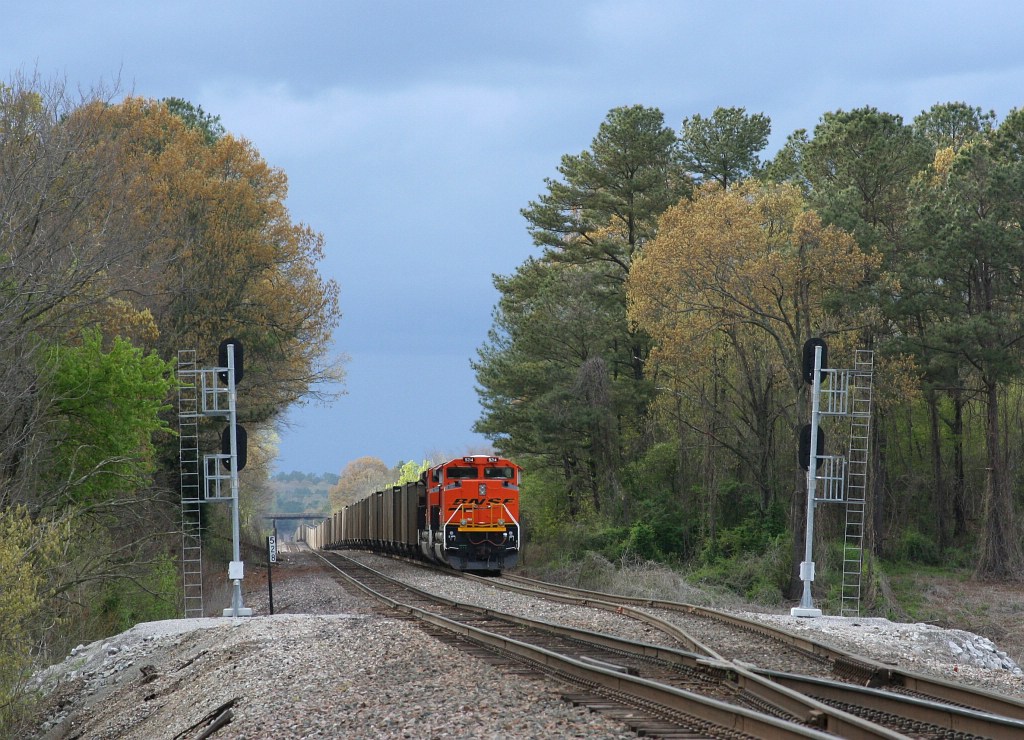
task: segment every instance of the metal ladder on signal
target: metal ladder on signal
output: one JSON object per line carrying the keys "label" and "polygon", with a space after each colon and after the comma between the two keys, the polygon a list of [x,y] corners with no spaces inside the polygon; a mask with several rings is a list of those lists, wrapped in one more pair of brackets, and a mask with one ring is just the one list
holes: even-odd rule
{"label": "metal ladder on signal", "polygon": [[177,362],[178,397],[179,463],[181,503],[182,550],[182,570],[184,601],[184,614],[186,618],[204,616],[202,565],[201,518],[201,475],[198,438],[199,406],[198,373],[195,350],[179,350]]}
{"label": "metal ladder on signal", "polygon": [[851,377],[848,413],[851,417],[847,476],[845,533],[843,555],[843,576],[840,615],[859,617],[862,592],[863,562],[863,544],[865,532],[872,400],[873,354],[872,350],[856,350],[854,367]]}

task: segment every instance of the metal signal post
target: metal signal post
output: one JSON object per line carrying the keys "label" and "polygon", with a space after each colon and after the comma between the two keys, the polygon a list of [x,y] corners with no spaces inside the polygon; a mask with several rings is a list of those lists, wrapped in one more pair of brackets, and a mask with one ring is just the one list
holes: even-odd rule
{"label": "metal signal post", "polygon": [[[226,339],[220,343],[218,350],[218,367],[190,370],[191,393],[199,395],[196,412],[201,416],[227,418],[228,424],[221,434],[221,449],[219,454],[202,455],[202,468],[198,467],[198,431],[193,431],[195,450],[190,449],[189,459],[182,462],[183,479],[187,478],[190,486],[188,503],[230,502],[232,506],[232,560],[229,564],[228,579],[233,581],[232,606],[223,610],[223,616],[251,616],[253,610],[243,607],[240,581],[244,578],[244,565],[240,557],[239,483],[238,472],[245,467],[247,438],[244,428],[237,424],[236,403],[236,386],[243,374],[243,347],[237,339]],[[224,482],[229,483],[229,491],[225,491]],[[197,528],[195,540],[200,540]],[[199,388],[194,388],[198,378]]]}
{"label": "metal signal post", "polygon": [[226,347],[226,374],[228,397],[229,450],[227,451],[230,474],[230,484],[232,507],[232,525],[233,559],[229,566],[229,579],[233,581],[232,606],[224,609],[223,616],[252,616],[252,609],[243,607],[241,588],[241,581],[244,576],[244,565],[240,556],[240,540],[239,507],[238,503],[239,485],[238,477],[239,465],[238,430],[236,416],[236,388],[235,351],[237,343],[226,340],[222,345],[222,352]]}
{"label": "metal signal post", "polygon": [[[807,502],[804,559],[799,565],[803,590],[800,605],[791,609],[791,615],[799,617],[820,617],[823,611],[813,606],[811,589],[815,576],[815,565],[812,554],[815,510],[818,503],[840,503],[846,506],[846,521],[843,551],[842,615],[859,616],[863,564],[863,549],[868,469],[873,365],[873,351],[856,349],[854,369],[827,369],[827,346],[823,340],[813,337],[805,343],[803,351],[803,376],[812,387],[810,423],[801,430],[798,456],[801,467],[806,471]],[[825,435],[819,424],[824,416],[847,418],[850,423],[848,456],[825,454]],[[829,383],[823,390],[822,383],[827,377]]]}
{"label": "metal signal post", "polygon": [[[204,616],[203,595],[201,506],[213,502],[232,502],[233,559],[229,565],[228,578],[235,582],[232,606],[224,611],[224,616],[250,616],[253,610],[243,608],[240,584],[244,574],[240,554],[238,499],[239,488],[238,473],[246,464],[247,435],[236,419],[236,386],[244,373],[243,346],[237,339],[225,339],[218,348],[218,368],[197,368],[195,350],[180,350],[178,354],[178,397],[180,473],[183,541],[182,564],[185,616]],[[229,425],[221,432],[221,454],[201,455],[199,448],[199,420],[204,417],[226,417]],[[225,491],[224,482],[229,482],[230,492]]]}
{"label": "metal signal post", "polygon": [[800,563],[800,577],[803,583],[803,590],[800,606],[791,608],[791,616],[804,617],[820,617],[823,611],[813,607],[811,588],[815,575],[815,566],[812,553],[816,484],[818,464],[821,378],[823,345],[813,345],[814,356],[811,379],[812,389],[812,404],[807,465],[806,485],[807,491],[807,504],[804,560]]}

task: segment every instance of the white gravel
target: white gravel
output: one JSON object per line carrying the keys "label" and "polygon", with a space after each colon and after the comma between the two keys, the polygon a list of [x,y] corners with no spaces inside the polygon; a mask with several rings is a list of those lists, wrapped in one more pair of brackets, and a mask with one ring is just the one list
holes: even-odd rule
{"label": "white gravel", "polygon": [[[418,630],[411,622],[380,616],[341,587],[314,574],[297,574],[285,579],[275,572],[274,605],[314,604],[318,614],[267,614],[265,595],[251,595],[244,600],[258,615],[248,618],[209,618],[145,623],[112,638],[75,648],[65,661],[39,673],[34,682],[47,703],[34,737],[56,740],[63,738],[137,738],[141,740],[198,736],[199,730],[185,731],[233,699],[231,722],[215,733],[215,738],[479,738],[510,737],[635,738],[625,726],[560,700],[557,684],[504,674],[500,669],[459,652]],[[294,563],[305,556],[284,555]]]}
{"label": "white gravel", "polygon": [[964,682],[1015,697],[1024,699],[1024,670],[988,638],[964,630],[946,629],[923,623],[896,623],[884,618],[826,616],[811,618],[755,613],[739,615],[755,619],[851,652],[868,656],[879,662],[894,665],[910,671],[938,676],[947,680]]}
{"label": "white gravel", "polygon": [[[244,601],[258,616],[237,619],[215,618],[144,623],[109,639],[76,648],[63,662],[37,674],[35,685],[44,704],[34,736],[48,740],[68,738],[158,738],[196,737],[200,731],[188,729],[231,701],[231,719],[214,738],[460,738],[527,737],[631,738],[636,736],[619,723],[560,701],[558,684],[509,675],[424,634],[407,621],[381,616],[362,600],[305,568],[311,555],[284,552],[273,582],[277,614],[269,617],[265,592],[249,593]],[[842,647],[908,668],[972,682],[1016,697],[1024,697],[1022,670],[985,638],[961,631],[892,623],[885,619],[797,618],[781,615],[750,614],[796,632],[814,632]],[[554,604],[421,572],[420,585],[500,610],[649,640],[649,628],[603,612]],[[377,559],[381,569],[407,567],[384,560]]]}

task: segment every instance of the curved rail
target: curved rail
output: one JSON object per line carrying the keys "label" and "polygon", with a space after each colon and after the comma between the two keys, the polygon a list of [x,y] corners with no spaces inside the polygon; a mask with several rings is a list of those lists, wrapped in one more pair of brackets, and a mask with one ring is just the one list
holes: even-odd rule
{"label": "curved rail", "polygon": [[855,679],[868,685],[883,684],[891,667],[841,649],[833,647],[773,626],[747,619],[711,608],[663,600],[619,595],[593,591],[555,584],[505,573],[497,583],[514,590],[526,590],[538,592],[555,592],[567,598],[576,598],[590,601],[597,600],[612,606],[627,605],[672,611],[715,620],[789,646],[804,654],[833,665],[833,672]]}
{"label": "curved rail", "polygon": [[802,637],[786,630],[710,608],[662,600],[623,596],[558,585],[505,573],[497,582],[518,590],[523,588],[536,592],[551,590],[566,596],[574,594],[584,600],[592,600],[596,597],[609,604],[620,604],[683,612],[716,620],[784,643],[831,661],[836,675],[872,688],[888,688],[1010,719],[1024,721],[1024,702],[1004,695],[978,690],[973,687],[911,672]]}
{"label": "curved rail", "polygon": [[394,579],[337,553],[332,555],[394,585],[403,592],[474,613],[551,634],[561,634],[573,641],[610,647],[622,655],[631,655],[701,669],[706,675],[733,687],[751,703],[774,716],[636,675],[613,659],[596,661],[579,655],[575,657],[467,624],[381,594],[321,555],[324,562],[360,591],[402,613],[503,654],[512,655],[545,672],[638,707],[645,708],[654,715],[703,732],[714,732],[707,723],[758,737],[823,737],[822,732],[834,733],[847,738],[900,738],[903,734],[835,708],[772,681],[735,663],[553,624],[505,614],[439,597]]}

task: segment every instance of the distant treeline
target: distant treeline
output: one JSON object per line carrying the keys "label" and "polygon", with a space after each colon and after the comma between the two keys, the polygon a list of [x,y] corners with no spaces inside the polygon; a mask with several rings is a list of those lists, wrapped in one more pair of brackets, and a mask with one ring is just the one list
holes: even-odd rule
{"label": "distant treeline", "polygon": [[295,471],[289,472],[279,472],[272,475],[269,479],[276,482],[284,482],[293,483],[304,482],[313,485],[321,485],[332,486],[337,484],[340,476],[336,473],[322,473],[318,474]]}

